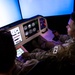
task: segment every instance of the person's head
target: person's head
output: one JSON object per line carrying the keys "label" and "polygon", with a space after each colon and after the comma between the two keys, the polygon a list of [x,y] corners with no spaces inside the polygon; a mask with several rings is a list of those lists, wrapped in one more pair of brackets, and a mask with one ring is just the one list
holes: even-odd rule
{"label": "person's head", "polygon": [[0,30],[0,74],[6,74],[7,73],[11,70],[15,63],[16,51],[13,41],[11,34],[11,33],[4,30]]}
{"label": "person's head", "polygon": [[66,26],[68,35],[73,36],[71,37],[75,37],[75,12],[73,12],[70,16],[70,18],[68,22],[68,25]]}

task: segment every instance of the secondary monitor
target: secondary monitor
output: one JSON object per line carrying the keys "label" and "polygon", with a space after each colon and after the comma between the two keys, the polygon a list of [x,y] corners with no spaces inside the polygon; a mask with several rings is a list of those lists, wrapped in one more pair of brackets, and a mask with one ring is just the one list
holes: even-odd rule
{"label": "secondary monitor", "polygon": [[19,44],[22,40],[22,38],[19,27],[17,27],[10,29],[10,31],[14,42],[14,46],[15,45]]}
{"label": "secondary monitor", "polygon": [[26,38],[27,39],[32,36],[39,32],[39,30],[38,19],[33,19],[35,20],[30,20],[28,23],[24,24],[23,23],[24,34]]}
{"label": "secondary monitor", "polygon": [[43,33],[47,31],[48,30],[48,26],[46,18],[45,18],[42,16],[41,16],[37,19],[39,19],[39,28],[41,33]]}

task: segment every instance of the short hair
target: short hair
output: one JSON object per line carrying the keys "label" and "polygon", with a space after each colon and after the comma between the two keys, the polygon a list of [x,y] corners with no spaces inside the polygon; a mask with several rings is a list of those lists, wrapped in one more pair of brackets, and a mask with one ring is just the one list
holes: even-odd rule
{"label": "short hair", "polygon": [[75,12],[72,12],[70,16],[70,20],[71,18],[74,22],[72,26],[72,30],[75,30]]}
{"label": "short hair", "polygon": [[70,17],[75,23],[75,12],[72,12],[70,16]]}
{"label": "short hair", "polygon": [[15,62],[16,54],[16,49],[14,45],[11,33],[7,31],[3,30],[1,30],[0,33],[0,73],[7,73],[13,66]]}

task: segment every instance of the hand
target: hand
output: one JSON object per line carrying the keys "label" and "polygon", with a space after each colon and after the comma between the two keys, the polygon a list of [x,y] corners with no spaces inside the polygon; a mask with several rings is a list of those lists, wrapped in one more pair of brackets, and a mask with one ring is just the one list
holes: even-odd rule
{"label": "hand", "polygon": [[22,55],[23,58],[27,58],[29,56],[29,52],[24,52]]}

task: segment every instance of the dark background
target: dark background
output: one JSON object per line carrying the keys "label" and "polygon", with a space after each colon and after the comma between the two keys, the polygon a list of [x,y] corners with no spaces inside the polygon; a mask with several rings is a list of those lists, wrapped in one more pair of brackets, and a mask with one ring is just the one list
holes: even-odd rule
{"label": "dark background", "polygon": [[56,16],[46,17],[49,29],[53,30],[57,30],[59,32],[63,34],[64,34],[68,33],[66,31],[66,26],[68,22],[70,15],[64,15],[60,16]]}

